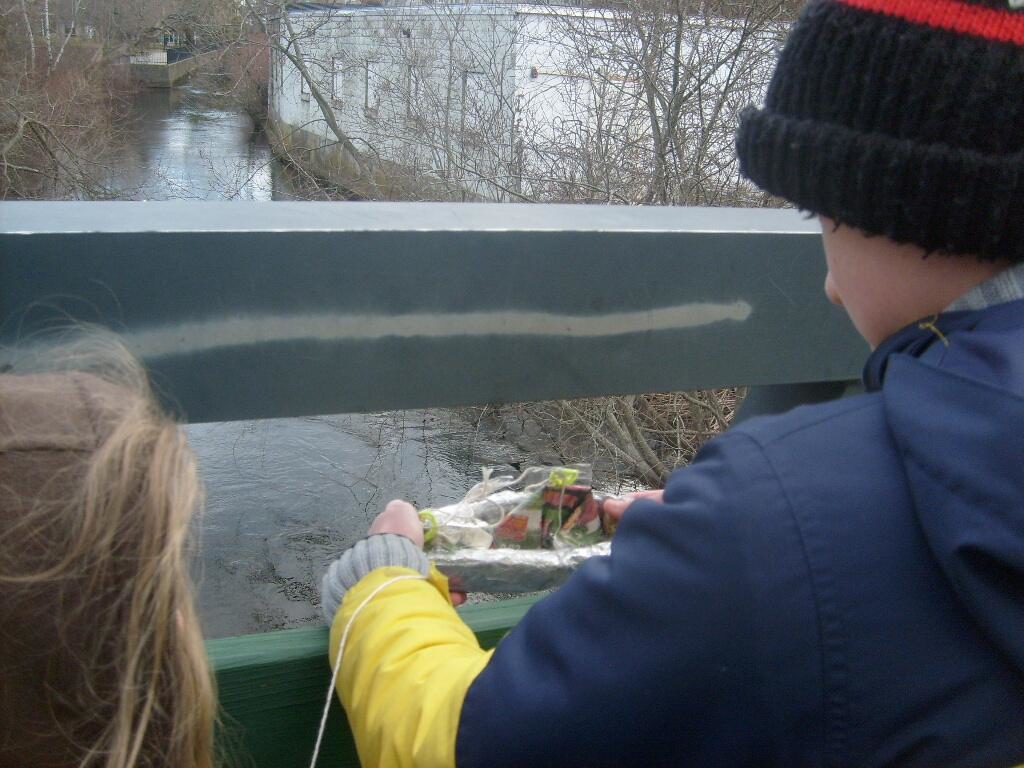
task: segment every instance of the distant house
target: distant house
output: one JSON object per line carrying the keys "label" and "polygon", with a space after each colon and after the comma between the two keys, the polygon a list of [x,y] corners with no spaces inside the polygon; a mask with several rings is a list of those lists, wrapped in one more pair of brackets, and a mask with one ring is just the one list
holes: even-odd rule
{"label": "distant house", "polygon": [[201,49],[191,26],[185,22],[177,24],[168,22],[160,26],[152,28],[137,47],[129,55],[130,70],[133,77],[147,87],[162,88],[171,87],[188,76],[199,66]]}
{"label": "distant house", "polygon": [[[614,53],[629,32],[612,12],[581,8],[514,4],[332,5],[306,3],[290,6],[271,60],[270,123],[281,147],[315,172],[359,192],[367,185],[377,185],[373,193],[410,198],[510,200],[547,195],[548,176],[568,171],[557,166],[579,162],[577,155],[602,132],[611,132],[641,147],[650,140],[652,128],[640,71]],[[359,168],[349,160],[323,111],[328,110],[340,131],[360,157]],[[723,35],[735,38],[738,33],[726,26]],[[767,55],[774,42],[765,40]],[[647,162],[639,150],[637,162]],[[310,77],[301,75],[300,62]]]}
{"label": "distant house", "polygon": [[96,38],[96,29],[93,25],[85,23],[63,22],[62,25],[63,37],[78,37],[88,40],[92,40]]}
{"label": "distant house", "polygon": [[[185,51],[190,51],[196,48],[196,35],[190,25],[179,25],[165,24],[148,30],[142,37],[131,57],[131,63],[146,64],[164,64],[182,57]],[[182,52],[177,54],[168,52]]]}

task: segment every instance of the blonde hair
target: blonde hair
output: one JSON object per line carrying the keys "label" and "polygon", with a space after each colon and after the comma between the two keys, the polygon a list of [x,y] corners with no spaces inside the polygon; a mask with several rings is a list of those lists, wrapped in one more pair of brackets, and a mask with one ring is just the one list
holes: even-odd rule
{"label": "blonde hair", "polygon": [[91,334],[87,340],[31,360],[27,367],[34,370],[0,376],[0,734],[0,764],[92,768],[210,768],[216,702],[188,574],[192,520],[203,497],[193,455],[179,426],[160,410],[142,368],[117,341]]}

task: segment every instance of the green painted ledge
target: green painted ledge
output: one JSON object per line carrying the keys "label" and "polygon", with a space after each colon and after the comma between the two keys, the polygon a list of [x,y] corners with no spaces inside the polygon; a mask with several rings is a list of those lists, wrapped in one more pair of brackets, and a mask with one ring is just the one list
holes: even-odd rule
{"label": "green painted ledge", "polygon": [[[317,627],[211,640],[206,645],[216,675],[222,720],[218,735],[218,745],[227,768],[308,768],[321,714],[330,671],[327,660],[327,627]],[[475,632],[483,647],[493,647],[539,598],[529,597],[471,606],[460,609],[460,615]],[[359,765],[346,719],[335,697],[330,713],[326,735],[317,766],[337,768]]]}

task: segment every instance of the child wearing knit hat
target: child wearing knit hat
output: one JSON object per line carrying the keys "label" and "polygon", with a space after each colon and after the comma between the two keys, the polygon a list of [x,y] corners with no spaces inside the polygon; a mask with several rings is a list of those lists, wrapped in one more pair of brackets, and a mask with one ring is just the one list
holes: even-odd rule
{"label": "child wearing knit hat", "polygon": [[494,651],[483,652],[452,608],[446,585],[429,570],[414,508],[393,501],[357,548],[325,578],[325,604],[336,608],[329,647],[362,762],[382,766],[749,765],[812,766],[1010,766],[1024,764],[1024,11],[1019,0],[810,0],[783,50],[763,108],[745,113],[737,140],[742,169],[758,185],[821,218],[829,274],[825,288],[874,348],[864,370],[865,394],[740,424],[706,445],[691,465],[673,474],[661,498],[636,500],[623,514],[610,557],[591,559],[556,593],[537,603]]}
{"label": "child wearing knit hat", "polygon": [[0,768],[212,768],[216,697],[195,610],[190,576],[190,529],[202,495],[193,455],[179,426],[159,409],[143,370],[120,344],[97,337],[49,353],[45,370],[24,371],[19,368],[0,374]]}
{"label": "child wearing knit hat", "polygon": [[806,209],[867,232],[935,252],[962,254],[985,260],[1024,261],[1024,10],[1012,10],[1012,0],[843,0],[839,2],[811,2],[797,22],[782,53],[763,109],[747,109],[738,134],[737,147],[743,173],[764,189]]}
{"label": "child wearing knit hat", "polygon": [[811,3],[793,29],[769,89],[764,108],[746,110],[736,141],[742,172],[762,188],[820,216],[830,270],[826,290],[831,299],[845,305],[858,329],[874,347],[902,326],[950,308],[979,308],[1024,296],[1021,268],[1007,269],[1024,261],[1024,15],[1011,0],[847,0]]}

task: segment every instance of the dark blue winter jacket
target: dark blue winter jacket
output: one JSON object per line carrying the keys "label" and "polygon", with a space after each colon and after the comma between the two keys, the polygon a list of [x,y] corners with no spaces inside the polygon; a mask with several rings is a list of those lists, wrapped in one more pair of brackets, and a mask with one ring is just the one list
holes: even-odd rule
{"label": "dark blue winter jacket", "polygon": [[616,535],[612,557],[592,560],[556,594],[538,604],[503,642],[469,689],[460,717],[456,752],[458,767],[656,765],[707,766],[1013,766],[1024,758],[1024,300],[977,311],[943,314],[932,327],[909,326],[875,350],[865,369],[866,394],[742,424],[710,443],[691,466],[672,475],[662,505],[644,502],[631,507]]}

